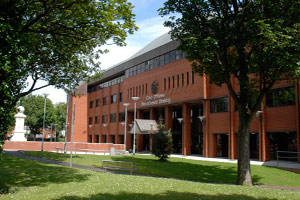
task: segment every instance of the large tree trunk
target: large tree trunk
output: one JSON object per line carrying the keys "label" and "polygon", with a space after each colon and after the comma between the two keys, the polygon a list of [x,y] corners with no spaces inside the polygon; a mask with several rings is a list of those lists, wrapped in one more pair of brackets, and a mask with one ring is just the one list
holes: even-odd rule
{"label": "large tree trunk", "polygon": [[251,172],[250,163],[250,127],[251,119],[248,114],[244,113],[244,115],[240,110],[239,115],[239,123],[238,144],[238,175],[237,184],[240,185],[247,185],[251,186],[252,184]]}

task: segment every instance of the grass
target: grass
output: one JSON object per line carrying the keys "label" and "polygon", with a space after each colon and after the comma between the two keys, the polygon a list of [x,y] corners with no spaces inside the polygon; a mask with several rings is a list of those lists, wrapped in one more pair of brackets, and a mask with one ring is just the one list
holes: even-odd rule
{"label": "grass", "polygon": [[5,185],[14,189],[11,193],[0,195],[0,200],[15,199],[21,200],[25,199],[36,200],[46,199],[59,200],[78,200],[101,199],[141,199],[145,200],[164,199],[187,200],[194,199],[200,199],[233,200],[237,199],[252,200],[259,199],[266,200],[283,199],[296,200],[300,199],[300,193],[294,191],[276,190],[263,188],[239,186],[224,184],[212,184],[170,179],[115,174],[94,172],[92,171],[58,166],[4,155],[0,165],[1,169],[0,174],[0,184]]}
{"label": "grass", "polygon": [[[138,170],[136,173],[154,176],[174,178],[185,180],[200,181],[218,183],[235,183],[237,174],[236,164],[204,161],[191,160],[180,158],[170,158],[168,162],[160,162],[153,156],[138,155],[114,156],[91,155],[79,154],[73,155],[73,163],[97,167],[101,167],[101,160],[105,160],[109,159],[113,160],[130,161],[134,162],[137,166]],[[260,185],[288,186],[291,187],[300,187],[300,174],[280,169],[273,167],[259,166],[251,165],[253,184]],[[66,154],[60,154],[48,152],[25,152],[30,155],[42,157],[68,162],[70,155]]]}

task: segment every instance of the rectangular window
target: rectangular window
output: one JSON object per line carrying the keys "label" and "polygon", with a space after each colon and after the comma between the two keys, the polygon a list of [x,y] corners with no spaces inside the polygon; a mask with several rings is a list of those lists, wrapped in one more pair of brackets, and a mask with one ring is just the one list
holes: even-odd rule
{"label": "rectangular window", "polygon": [[168,64],[170,61],[170,53],[171,52],[165,54],[165,64]]}
{"label": "rectangular window", "polygon": [[89,108],[93,108],[93,103],[95,102],[91,101],[90,102]]}
{"label": "rectangular window", "polygon": [[136,96],[138,96],[138,86],[136,86]]}
{"label": "rectangular window", "polygon": [[192,71],[192,84],[194,84],[194,71]]}
{"label": "rectangular window", "polygon": [[99,107],[99,99],[96,99],[96,101],[95,106],[98,107]]}
{"label": "rectangular window", "polygon": [[130,99],[132,96],[132,88],[130,88]]}
{"label": "rectangular window", "polygon": [[95,124],[99,124],[100,118],[100,116],[95,116]]}
{"label": "rectangular window", "polygon": [[103,106],[108,104],[107,97],[103,97]]}
{"label": "rectangular window", "polygon": [[295,105],[295,89],[292,85],[292,87],[279,88],[273,89],[266,95],[266,103],[268,107],[275,107],[282,106]]}
{"label": "rectangular window", "polygon": [[107,124],[107,115],[102,115],[102,124]]}
{"label": "rectangular window", "polygon": [[170,77],[168,77],[168,89],[170,89],[170,83],[171,85],[170,81]]}
{"label": "rectangular window", "polygon": [[175,77],[173,75],[172,79],[173,77],[173,89],[175,86]]}
{"label": "rectangular window", "polygon": [[110,114],[110,123],[112,123],[116,122],[116,113],[112,113],[114,114]]}
{"label": "rectangular window", "polygon": [[119,95],[119,102],[122,102],[123,100],[123,95],[122,91]]}
{"label": "rectangular window", "polygon": [[210,111],[211,113],[228,112],[228,97],[223,97],[221,98],[211,99],[210,102]]}
{"label": "rectangular window", "polygon": [[144,83],[142,86],[142,95],[144,95]]}
{"label": "rectangular window", "polygon": [[166,79],[164,79],[164,90],[166,90]]}
{"label": "rectangular window", "polygon": [[179,81],[179,75],[177,75],[177,87],[179,87],[179,83],[180,79]]}
{"label": "rectangular window", "polygon": [[189,85],[189,72],[187,72],[187,85]]}
{"label": "rectangular window", "polygon": [[124,122],[125,120],[125,112],[121,112],[120,114],[119,112],[119,122]]}
{"label": "rectangular window", "polygon": [[115,143],[115,135],[111,135],[111,141],[114,145]]}
{"label": "rectangular window", "polygon": [[141,85],[139,85],[139,96],[141,96]]}
{"label": "rectangular window", "polygon": [[147,94],[147,83],[146,85],[146,89],[145,93]]}
{"label": "rectangular window", "polygon": [[182,86],[184,86],[184,73],[182,73]]}
{"label": "rectangular window", "polygon": [[133,94],[131,95],[135,96],[135,87],[133,87]]}
{"label": "rectangular window", "polygon": [[113,94],[112,96],[111,94],[111,104],[113,104],[117,103],[117,94]]}
{"label": "rectangular window", "polygon": [[164,65],[165,63],[164,58],[165,60],[164,55],[161,55],[160,58],[160,66]]}
{"label": "rectangular window", "polygon": [[128,93],[127,98],[129,98],[129,90],[128,88]]}
{"label": "rectangular window", "polygon": [[93,123],[93,118],[91,117],[89,117],[89,125],[92,125]]}

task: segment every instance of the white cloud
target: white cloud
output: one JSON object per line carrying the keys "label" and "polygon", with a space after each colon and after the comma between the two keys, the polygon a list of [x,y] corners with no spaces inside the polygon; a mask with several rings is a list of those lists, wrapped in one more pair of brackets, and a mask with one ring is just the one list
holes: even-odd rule
{"label": "white cloud", "polygon": [[127,46],[121,47],[114,45],[106,45],[100,48],[103,49],[108,49],[109,53],[102,55],[98,61],[102,64],[99,66],[103,69],[106,69],[115,65],[129,58],[139,50],[156,38],[162,35],[170,30],[169,28],[163,26],[164,19],[160,17],[156,17],[137,22],[139,30],[132,35],[128,36],[126,40]]}

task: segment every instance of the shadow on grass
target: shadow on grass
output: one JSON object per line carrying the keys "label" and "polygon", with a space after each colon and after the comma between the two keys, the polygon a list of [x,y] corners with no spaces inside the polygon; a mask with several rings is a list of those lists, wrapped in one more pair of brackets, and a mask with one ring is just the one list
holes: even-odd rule
{"label": "shadow on grass", "polygon": [[[147,159],[139,157],[117,156],[119,157],[111,157],[112,160],[125,161],[130,161],[137,165],[138,169],[135,173],[153,176],[165,177],[174,178],[185,180],[200,181],[206,182],[223,183],[236,183],[237,173],[236,166],[222,163],[218,164],[206,162],[192,161],[182,162],[182,159],[170,159],[166,162],[160,162],[154,159]],[[252,176],[252,180],[254,184],[259,183],[260,177],[258,176]]]}
{"label": "shadow on grass", "polygon": [[[111,194],[107,193],[101,194],[101,193],[87,197],[69,196],[64,196],[53,200],[79,200],[108,199],[114,199],[112,200],[121,199],[140,199],[144,200],[163,199],[176,199],[181,200],[186,199],[190,200],[191,199],[196,199],[225,200],[233,200],[237,199],[250,200],[255,200],[258,198],[254,197],[248,196],[245,194],[234,194],[230,195],[226,194],[206,195],[204,195],[193,193],[185,192],[167,191],[167,192],[159,194],[153,194],[135,193],[123,192],[116,194]],[[273,198],[259,198],[262,200],[276,200]]]}
{"label": "shadow on grass", "polygon": [[[65,161],[69,159],[70,158],[70,154],[57,153],[49,152],[32,151],[25,151],[24,153],[27,155],[39,157],[55,160],[61,161]],[[72,158],[79,158],[79,156],[73,153],[72,156]]]}
{"label": "shadow on grass", "polygon": [[51,165],[43,163],[20,158],[11,156],[3,155],[0,165],[0,188],[15,188],[19,187],[40,186],[44,187],[51,183],[61,183],[76,182],[80,182],[84,181],[88,179],[89,175],[78,172],[78,170],[73,168],[69,168],[60,166]]}

